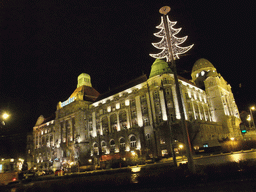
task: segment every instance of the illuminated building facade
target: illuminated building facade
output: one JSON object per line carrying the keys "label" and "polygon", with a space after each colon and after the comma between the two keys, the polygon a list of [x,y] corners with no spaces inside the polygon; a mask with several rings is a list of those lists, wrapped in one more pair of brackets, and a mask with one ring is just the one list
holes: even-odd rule
{"label": "illuminated building facade", "polygon": [[[180,116],[173,74],[167,63],[161,59],[156,59],[151,68],[151,72],[149,78],[144,75],[104,94],[99,94],[92,86],[90,76],[84,73],[78,76],[78,81],[77,88],[66,101],[58,103],[54,119],[48,121],[42,117],[39,118],[33,130],[35,162],[41,165],[44,161],[47,166],[57,162],[63,166],[70,163],[79,161],[83,164],[93,157],[98,160],[105,161],[115,158],[129,158],[132,152],[136,152],[137,156],[152,157],[170,155],[171,151],[170,146],[171,135],[176,143],[183,142],[182,132],[180,126]],[[182,98],[185,116],[189,130],[190,138],[195,150],[205,147],[212,147],[219,146],[219,140],[232,137],[239,139],[241,135],[239,127],[240,121],[239,113],[230,86],[216,70],[212,64],[206,59],[199,59],[194,65],[192,71],[192,81],[179,76],[180,87],[182,92]],[[171,126],[171,132],[167,122],[168,119]]]}

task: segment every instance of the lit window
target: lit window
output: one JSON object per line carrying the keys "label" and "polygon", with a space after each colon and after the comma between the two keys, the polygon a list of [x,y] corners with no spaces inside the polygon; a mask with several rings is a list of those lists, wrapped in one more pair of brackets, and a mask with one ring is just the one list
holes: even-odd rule
{"label": "lit window", "polygon": [[130,104],[129,100],[125,100],[125,105],[128,106],[129,106],[129,102]]}
{"label": "lit window", "polygon": [[131,136],[130,141],[130,147],[136,147],[136,140],[135,136]]}

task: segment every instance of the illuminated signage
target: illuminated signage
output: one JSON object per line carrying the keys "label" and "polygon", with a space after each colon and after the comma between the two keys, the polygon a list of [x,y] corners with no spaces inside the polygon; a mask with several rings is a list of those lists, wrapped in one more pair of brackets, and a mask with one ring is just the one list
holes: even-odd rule
{"label": "illuminated signage", "polygon": [[61,103],[61,107],[63,107],[69,104],[75,100],[75,97],[71,97],[73,98],[70,98],[65,101]]}

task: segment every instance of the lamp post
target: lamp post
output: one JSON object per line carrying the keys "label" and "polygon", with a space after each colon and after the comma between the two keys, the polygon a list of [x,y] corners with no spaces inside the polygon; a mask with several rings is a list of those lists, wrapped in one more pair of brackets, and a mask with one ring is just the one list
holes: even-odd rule
{"label": "lamp post", "polygon": [[255,124],[252,112],[253,111],[255,110],[255,106],[253,106],[249,108],[252,122],[253,123],[253,127],[255,130]]}
{"label": "lamp post", "polygon": [[166,58],[166,60],[170,68],[172,69],[174,77],[176,89],[177,98],[178,102],[178,106],[180,114],[181,124],[184,140],[187,158],[188,160],[188,169],[193,173],[195,173],[195,167],[192,155],[192,148],[190,140],[189,135],[187,124],[185,120],[185,116],[184,111],[181,95],[181,90],[180,90],[178,78],[176,64],[174,60],[179,59],[179,55],[185,53],[193,47],[193,45],[192,45],[185,47],[180,47],[179,45],[183,43],[187,39],[187,35],[186,37],[177,38],[175,35],[182,29],[176,29],[172,27],[177,23],[169,20],[169,18],[167,14],[170,12],[171,8],[169,6],[165,6],[161,8],[160,7],[159,12],[163,15],[161,18],[161,24],[155,28],[161,28],[160,32],[153,34],[158,37],[162,37],[162,40],[158,43],[153,43],[153,46],[157,48],[163,50],[159,53],[157,54],[150,54],[152,57],[161,59]]}

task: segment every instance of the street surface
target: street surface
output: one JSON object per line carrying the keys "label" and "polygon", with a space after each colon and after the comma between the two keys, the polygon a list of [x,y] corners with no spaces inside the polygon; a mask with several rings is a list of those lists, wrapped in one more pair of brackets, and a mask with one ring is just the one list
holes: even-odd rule
{"label": "street surface", "polygon": [[205,156],[198,158],[194,158],[195,165],[196,164],[200,165],[215,164],[220,164],[230,162],[237,162],[247,160],[256,160],[256,151],[246,151],[242,152],[234,152],[232,155],[231,153],[225,154],[218,154],[210,156]]}
{"label": "street surface", "polygon": [[[113,188],[123,191],[121,187],[124,187],[124,191],[206,191],[220,191],[216,189],[221,189],[221,191],[240,191],[244,186],[248,187],[244,191],[252,191],[254,185],[255,187],[255,180],[239,180],[235,181],[238,187],[230,187],[230,185],[235,186],[233,181],[227,181],[220,184],[219,182],[207,183],[200,185],[195,186],[195,188],[182,187],[176,187],[176,189],[168,185],[165,186],[159,185],[156,182],[154,189],[148,188],[144,184],[140,185],[138,178],[141,172],[114,172],[117,170],[126,169],[128,168],[120,168],[122,169],[104,170],[97,170],[89,172],[87,176],[81,173],[74,177],[71,175],[67,177],[65,176],[61,177],[47,176],[37,177],[42,181],[32,181],[25,184],[21,183],[15,186],[6,188],[6,191],[18,191],[27,190],[28,187],[32,191],[44,191],[53,190],[52,187],[57,185],[61,191],[75,191],[79,185],[79,190],[85,189],[87,185],[91,186],[90,182],[95,182],[96,180],[97,185],[101,185],[104,186],[104,183]],[[194,157],[194,161],[196,165],[218,164],[230,162],[248,160],[256,160],[256,151],[250,150],[251,151],[236,152],[232,153],[208,155],[205,154],[205,156],[201,155]],[[146,168],[150,170],[150,167],[157,167],[168,163],[172,164],[172,159],[171,158],[167,159],[163,159],[158,163],[129,167],[133,170],[140,168]],[[180,157],[177,158],[178,163],[185,163],[186,161]],[[98,173],[95,175],[89,173],[91,173]]]}
{"label": "street surface", "polygon": [[[203,165],[216,164],[220,164],[230,162],[237,162],[247,160],[256,160],[256,151],[254,150],[247,150],[245,151],[241,151],[230,153],[211,154],[202,154],[194,156],[193,158],[196,165]],[[177,156],[177,162],[178,164],[182,163],[186,163],[187,161],[186,157],[182,158],[181,156]],[[172,162],[172,158],[167,158],[169,159],[164,159],[159,162],[163,163],[170,163]]]}

